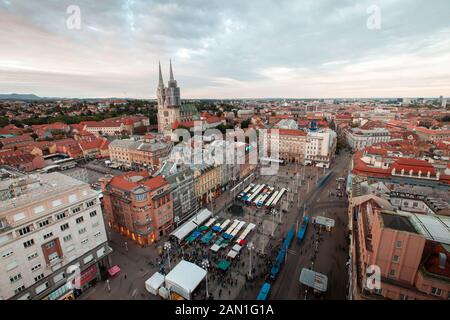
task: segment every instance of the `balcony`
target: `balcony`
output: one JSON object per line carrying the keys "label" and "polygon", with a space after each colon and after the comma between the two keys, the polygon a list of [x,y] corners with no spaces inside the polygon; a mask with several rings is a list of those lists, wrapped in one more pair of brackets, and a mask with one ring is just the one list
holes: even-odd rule
{"label": "balcony", "polygon": [[0,233],[6,232],[12,229],[12,225],[11,227],[6,220],[7,219],[3,219],[1,220],[0,221]]}

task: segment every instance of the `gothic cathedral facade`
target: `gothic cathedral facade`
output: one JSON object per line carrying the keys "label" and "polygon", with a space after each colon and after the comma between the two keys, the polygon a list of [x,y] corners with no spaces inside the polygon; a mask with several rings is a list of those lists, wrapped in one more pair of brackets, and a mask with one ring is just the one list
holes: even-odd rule
{"label": "gothic cathedral facade", "polygon": [[195,120],[197,116],[197,111],[194,106],[181,104],[180,89],[177,85],[177,81],[174,80],[173,73],[172,64],[170,60],[170,76],[167,89],[164,85],[161,68],[161,64],[159,64],[159,81],[157,89],[158,126],[158,132],[163,133],[170,133],[172,130],[172,125],[176,122],[182,123],[182,122]]}

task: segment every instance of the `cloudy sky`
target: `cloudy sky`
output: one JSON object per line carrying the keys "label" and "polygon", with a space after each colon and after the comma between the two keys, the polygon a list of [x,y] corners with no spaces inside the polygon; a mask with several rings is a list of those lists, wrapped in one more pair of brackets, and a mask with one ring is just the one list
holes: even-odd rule
{"label": "cloudy sky", "polygon": [[[85,97],[119,97],[154,98],[158,79],[157,68],[160,59],[167,82],[169,59],[172,58],[175,76],[181,88],[182,98],[253,98],[276,97],[318,98],[335,97],[383,97],[450,96],[450,0],[371,0],[367,1],[333,0],[181,0],[177,1],[125,0],[84,1],[70,0],[0,0],[0,93],[32,93],[42,96]],[[73,11],[66,12],[71,4],[80,8],[80,29],[67,28],[74,21]],[[380,17],[378,30],[377,25],[377,8]]]}

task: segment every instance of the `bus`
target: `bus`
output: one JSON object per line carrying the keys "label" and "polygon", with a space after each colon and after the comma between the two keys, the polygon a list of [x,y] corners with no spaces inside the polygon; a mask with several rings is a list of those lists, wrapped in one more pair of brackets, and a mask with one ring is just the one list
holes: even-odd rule
{"label": "bus", "polygon": [[276,207],[278,203],[284,194],[287,190],[284,188],[283,187],[277,196],[274,200],[272,204],[272,207]]}
{"label": "bus", "polygon": [[268,296],[270,292],[271,286],[268,282],[264,283],[256,299],[257,300],[267,300]]}
{"label": "bus", "polygon": [[261,185],[255,185],[250,191],[246,193],[246,195],[242,198],[245,203],[259,187]]}
{"label": "bus", "polygon": [[253,182],[252,184],[251,184],[246,188],[238,195],[238,199],[241,200],[254,186]]}
{"label": "bus", "polygon": [[263,189],[265,186],[265,184],[263,184],[259,186],[256,190],[246,201],[246,202],[249,206],[256,197]]}
{"label": "bus", "polygon": [[274,200],[277,196],[280,191],[275,191],[266,203],[265,206],[266,209],[269,209],[271,206]]}
{"label": "bus", "polygon": [[270,187],[269,189],[257,203],[257,207],[260,208],[263,206],[264,202],[266,202],[266,201],[270,196],[273,193],[274,187]]}
{"label": "bus", "polygon": [[252,204],[258,207],[258,205],[262,199],[265,195],[265,193],[261,193],[254,201]]}

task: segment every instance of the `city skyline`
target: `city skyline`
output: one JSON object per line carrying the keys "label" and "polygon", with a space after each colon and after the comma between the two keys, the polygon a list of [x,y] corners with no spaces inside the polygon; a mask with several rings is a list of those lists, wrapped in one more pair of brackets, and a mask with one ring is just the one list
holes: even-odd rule
{"label": "city skyline", "polygon": [[[158,61],[161,61],[164,77],[168,78],[170,57],[173,61],[175,76],[183,86],[182,96],[186,99],[347,98],[437,97],[450,95],[450,26],[445,15],[450,6],[447,1],[437,1],[431,6],[419,1],[378,1],[374,4],[368,1],[357,4],[349,2],[265,2],[251,3],[198,1],[196,6],[178,1],[166,2],[119,1],[91,4],[81,1],[76,4],[80,10],[80,29],[67,28],[67,21],[74,13],[67,10],[72,3],[65,1],[56,4],[49,2],[32,3],[2,0],[0,4],[0,16],[6,27],[0,31],[3,40],[0,45],[0,81],[3,93],[32,93],[42,97],[90,98],[118,97],[154,99],[158,78]],[[379,8],[380,27],[370,28],[368,19],[374,16]]]}

